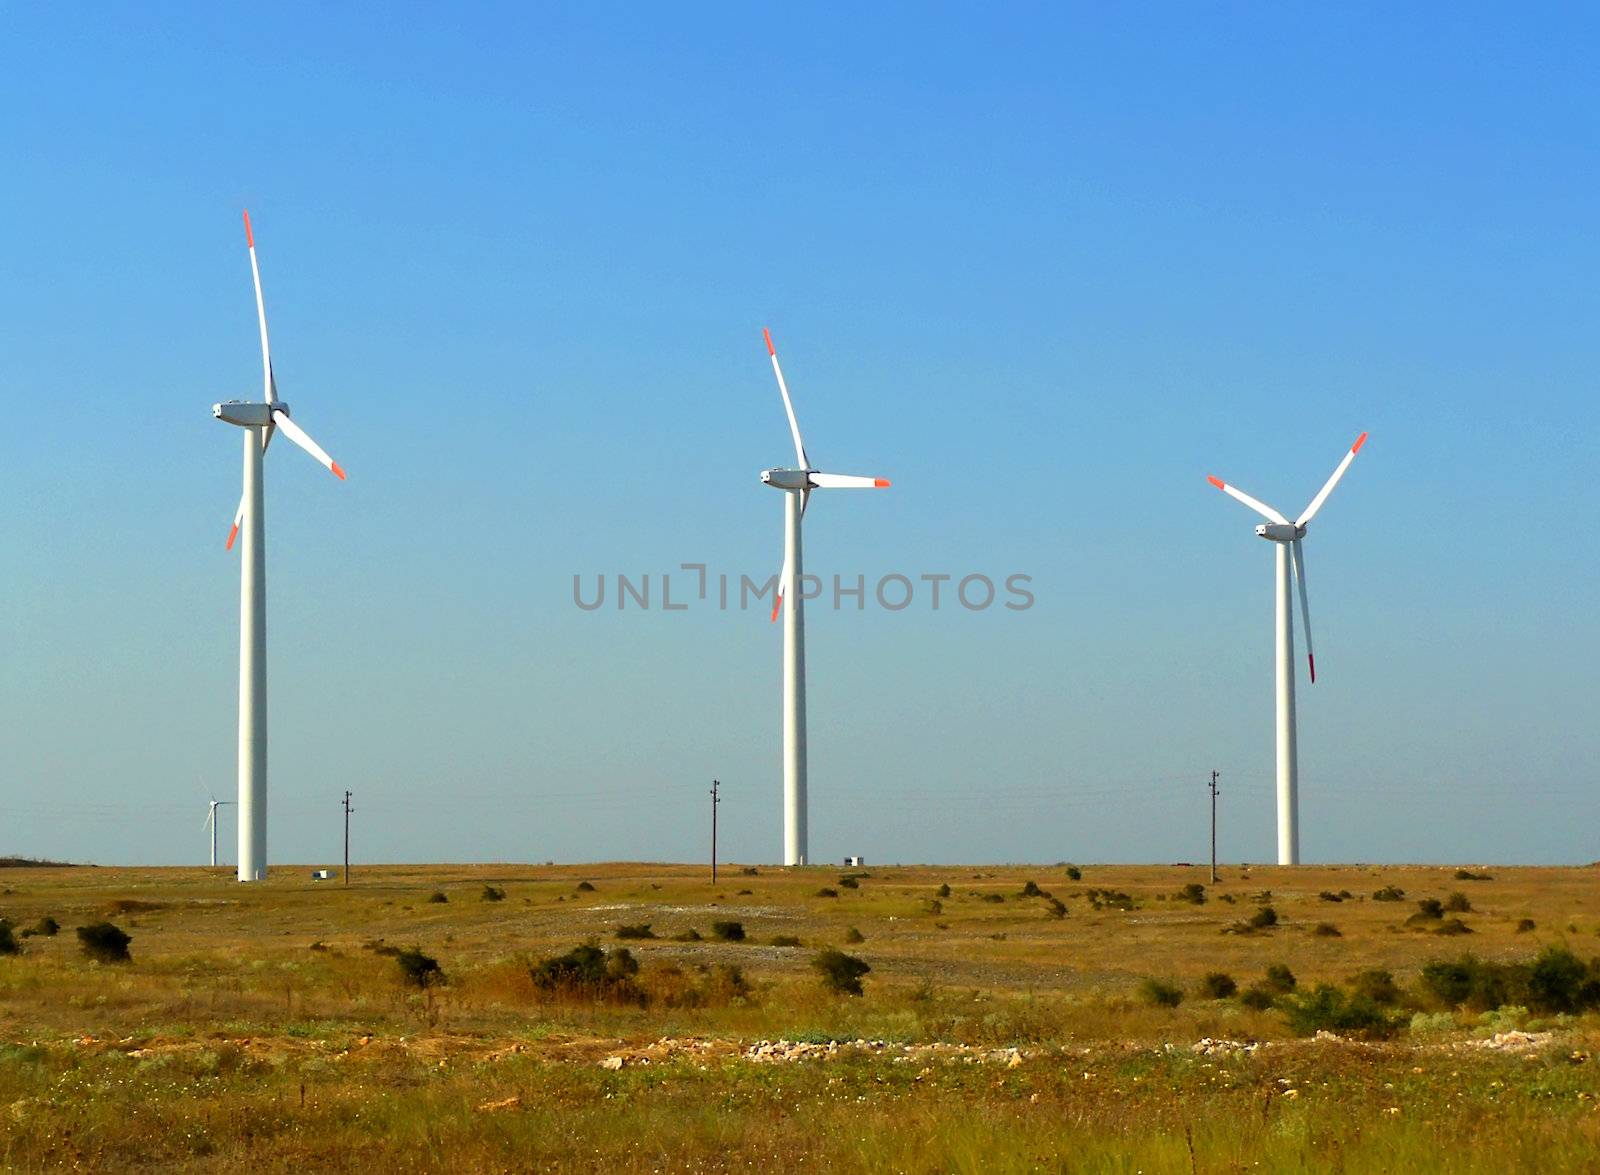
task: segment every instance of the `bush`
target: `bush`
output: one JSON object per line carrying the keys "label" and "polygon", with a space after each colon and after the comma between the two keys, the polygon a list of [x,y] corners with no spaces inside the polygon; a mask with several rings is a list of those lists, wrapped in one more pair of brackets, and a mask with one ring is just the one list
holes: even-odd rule
{"label": "bush", "polygon": [[847,931],[844,937],[844,941],[848,944],[858,944],[865,941],[865,937],[859,929],[852,926]]}
{"label": "bush", "polygon": [[936,891],[936,896],[940,899],[948,899],[952,893],[949,884],[941,884]]}
{"label": "bush", "polygon": [[1248,919],[1249,926],[1255,929],[1264,929],[1272,927],[1278,924],[1278,917],[1275,910],[1272,906],[1268,905],[1262,907]]}
{"label": "bush", "polygon": [[1265,1010],[1271,1008],[1276,1002],[1279,994],[1264,983],[1255,983],[1238,997],[1241,1005],[1254,1010]]}
{"label": "bush", "polygon": [[593,943],[587,943],[574,948],[564,955],[545,958],[529,970],[536,988],[546,993],[561,996],[579,996],[642,1004],[645,998],[633,979],[640,965],[628,949],[619,947],[608,952]]}
{"label": "bush", "polygon": [[1332,902],[1336,903],[1341,902],[1345,899],[1341,894],[1326,890],[1319,892],[1319,899],[1326,902]]}
{"label": "bush", "polygon": [[1455,871],[1454,876],[1455,880],[1470,881],[1488,881],[1493,880],[1492,875],[1485,873],[1476,873],[1464,868],[1460,868]]}
{"label": "bush", "polygon": [[1372,900],[1383,902],[1396,902],[1404,900],[1405,891],[1397,886],[1388,885],[1374,892]]}
{"label": "bush", "polygon": [[1204,904],[1206,900],[1205,886],[1195,881],[1184,885],[1174,896],[1174,900],[1191,903],[1197,905]]}
{"label": "bush", "polygon": [[1528,978],[1528,1005],[1535,1010],[1547,1013],[1574,1013],[1600,1005],[1600,961],[1586,965],[1564,946],[1552,945],[1543,950],[1532,965]]}
{"label": "bush", "polygon": [[1287,965],[1282,963],[1276,963],[1268,966],[1265,973],[1264,983],[1269,990],[1280,994],[1292,991],[1297,987],[1297,979]]}
{"label": "bush", "polygon": [[997,893],[983,894],[981,900],[985,902],[994,904],[1003,903],[1005,899],[1003,895]]}
{"label": "bush", "polygon": [[1458,918],[1443,920],[1432,932],[1439,935],[1460,935],[1473,933],[1472,928]]}
{"label": "bush", "polygon": [[1328,922],[1318,922],[1313,930],[1313,935],[1321,937],[1342,937],[1342,933],[1336,925]]}
{"label": "bush", "polygon": [[1289,1027],[1296,1035],[1309,1036],[1321,1031],[1326,1031],[1375,1039],[1388,1039],[1399,1031],[1401,1023],[1387,1015],[1373,1000],[1360,995],[1348,996],[1335,986],[1321,983],[1310,993],[1286,998],[1281,1006]]}
{"label": "bush", "polygon": [[1530,918],[1522,918],[1517,924],[1515,929],[1516,933],[1525,933],[1530,932],[1536,929],[1536,921]]}
{"label": "bush", "polygon": [[1448,912],[1464,913],[1472,911],[1471,903],[1464,893],[1455,890],[1444,900],[1443,909]]}
{"label": "bush", "polygon": [[576,891],[581,892],[595,892],[596,888],[591,882],[584,880],[579,882],[576,887]]}
{"label": "bush", "polygon": [[777,935],[772,938],[771,945],[778,947],[799,947],[803,945],[801,939],[796,936],[790,935]]}
{"label": "bush", "polygon": [[1080,868],[1070,864],[1065,867],[1065,874],[1068,879],[1075,882],[1080,881],[1082,877],[1082,873]]}
{"label": "bush", "polygon": [[631,940],[652,939],[656,937],[649,923],[641,924],[625,924],[618,927],[615,934],[618,939]]}
{"label": "bush", "polygon": [[1363,969],[1350,978],[1350,985],[1355,995],[1366,999],[1379,1006],[1392,1006],[1400,1002],[1401,992],[1392,975],[1388,970],[1377,968]]}
{"label": "bush", "polygon": [[755,876],[759,875],[759,868],[752,866],[748,866],[740,868],[740,874],[746,876]]}
{"label": "bush", "polygon": [[711,925],[712,934],[715,939],[726,942],[741,942],[745,940],[745,931],[741,922],[735,921],[713,921]]}
{"label": "bush", "polygon": [[1047,901],[1047,913],[1049,917],[1057,919],[1065,918],[1068,911],[1066,905],[1058,899],[1052,896]]}
{"label": "bush", "polygon": [[429,897],[427,901],[432,904],[447,903],[448,899],[447,895],[441,891],[435,890]]}
{"label": "bush", "polygon": [[483,888],[480,895],[480,900],[488,902],[498,902],[504,900],[506,895],[504,890],[491,885],[486,884]]}
{"label": "bush", "polygon": [[1212,972],[1204,976],[1200,983],[1200,992],[1204,997],[1212,999],[1224,999],[1234,995],[1237,991],[1237,983],[1231,976],[1223,972]]}
{"label": "bush", "polygon": [[400,950],[394,957],[406,982],[419,988],[425,988],[443,983],[445,976],[437,960],[423,953],[416,947]]}
{"label": "bush", "polygon": [[1020,892],[1019,896],[1024,898],[1039,897],[1047,896],[1033,880],[1028,880]]}
{"label": "bush", "polygon": [[921,909],[923,913],[937,915],[943,913],[943,903],[937,899],[923,899],[921,903]]}
{"label": "bush", "polygon": [[861,978],[870,972],[870,966],[861,959],[828,947],[820,952],[812,959],[812,965],[819,973],[824,988],[833,993],[859,996],[863,994]]}
{"label": "bush", "polygon": [[1469,953],[1454,961],[1438,960],[1425,964],[1418,978],[1423,995],[1436,1005],[1448,1009],[1463,1007],[1476,1011],[1487,1011],[1509,1003],[1533,1003],[1525,998],[1528,978],[1526,965],[1486,963]]}
{"label": "bush", "polygon": [[702,937],[697,930],[691,927],[680,933],[673,936],[673,941],[684,942],[697,942],[702,941]]}
{"label": "bush", "polygon": [[1139,998],[1153,1006],[1172,1008],[1179,1006],[1183,998],[1182,989],[1174,983],[1153,977],[1148,977],[1141,982],[1138,989]]}
{"label": "bush", "polygon": [[817,890],[814,896],[821,898],[836,898],[839,896],[836,890],[830,887],[822,887]]}
{"label": "bush", "polygon": [[1443,915],[1443,905],[1440,900],[1432,898],[1426,898],[1418,901],[1418,915],[1412,916],[1415,918],[1431,920],[1441,919]]}
{"label": "bush", "polygon": [[1099,888],[1091,888],[1085,892],[1093,908],[1097,910],[1106,907],[1129,911],[1134,910],[1134,902],[1131,896],[1125,892]]}
{"label": "bush", "polygon": [[132,938],[110,922],[102,921],[75,929],[85,956],[103,963],[116,963],[132,961],[128,949]]}
{"label": "bush", "polygon": [[859,883],[856,877],[848,875],[841,877],[838,882],[839,887],[854,890],[859,888]]}
{"label": "bush", "polygon": [[0,918],[0,956],[21,954],[21,948],[14,936],[11,923],[7,919]]}
{"label": "bush", "polygon": [[39,936],[54,937],[59,931],[60,925],[54,917],[45,914],[33,926],[26,928],[20,932],[23,937]]}

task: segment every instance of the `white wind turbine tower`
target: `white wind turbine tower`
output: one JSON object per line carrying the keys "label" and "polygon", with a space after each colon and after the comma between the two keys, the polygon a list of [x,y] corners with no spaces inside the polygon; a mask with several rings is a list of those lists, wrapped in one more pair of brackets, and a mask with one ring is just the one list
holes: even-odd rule
{"label": "white wind turbine tower", "polygon": [[1297,736],[1294,690],[1292,603],[1290,597],[1290,563],[1297,583],[1306,643],[1310,681],[1316,680],[1302,542],[1308,525],[1341,479],[1369,436],[1363,432],[1301,515],[1292,524],[1280,512],[1214,476],[1207,478],[1213,485],[1269,520],[1254,529],[1257,536],[1275,543],[1276,771],[1278,856],[1279,865],[1299,864]]}
{"label": "white wind turbine tower", "polygon": [[202,828],[210,831],[210,863],[214,868],[218,863],[218,830],[217,809],[222,806],[228,806],[236,802],[210,798],[209,802],[208,813]]}
{"label": "white wind turbine tower", "polygon": [[243,428],[243,495],[226,545],[231,549],[236,537],[242,537],[241,574],[240,690],[238,746],[238,878],[241,882],[264,880],[267,868],[266,832],[267,730],[263,457],[277,429],[343,481],[346,473],[290,417],[288,404],[278,399],[272,366],[259,270],[248,211],[244,217],[258,313],[263,369],[263,402],[230,401],[213,405],[214,417]]}
{"label": "white wind turbine tower", "polygon": [[887,479],[819,472],[812,467],[805,452],[795,413],[768,329],[762,329],[798,457],[796,469],[768,469],[760,474],[762,482],[785,492],[785,538],[784,565],[779,577],[772,618],[775,622],[787,596],[790,605],[784,613],[783,682],[784,864],[790,866],[808,864],[808,833],[803,596],[798,587],[802,577],[802,520],[813,488],[886,488],[891,484]]}

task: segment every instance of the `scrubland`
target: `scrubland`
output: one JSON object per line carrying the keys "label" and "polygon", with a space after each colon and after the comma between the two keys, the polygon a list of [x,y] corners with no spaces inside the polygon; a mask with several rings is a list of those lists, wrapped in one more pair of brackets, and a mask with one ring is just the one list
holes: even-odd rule
{"label": "scrubland", "polygon": [[[17,951],[0,954],[0,1165],[7,1169],[157,1167],[168,1170],[745,1170],[778,1166],[825,1171],[1600,1171],[1600,966],[1600,868],[1226,867],[1214,886],[1203,867],[1068,866],[725,869],[714,886],[703,866],[612,864],[577,866],[399,866],[357,869],[348,888],[281,866],[266,883],[240,887],[225,869],[19,868],[0,869],[0,909]],[[126,962],[91,959],[76,929],[107,921],[129,936]],[[826,976],[860,984],[859,996],[829,989]]]}

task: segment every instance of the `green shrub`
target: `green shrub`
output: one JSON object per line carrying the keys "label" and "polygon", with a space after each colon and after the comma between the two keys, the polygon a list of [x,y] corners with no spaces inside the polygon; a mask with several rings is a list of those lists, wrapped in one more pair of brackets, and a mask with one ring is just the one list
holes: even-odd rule
{"label": "green shrub", "polygon": [[436,890],[429,897],[427,901],[433,904],[448,903],[448,897],[444,892]]}
{"label": "green shrub", "polygon": [[771,945],[778,947],[799,947],[803,945],[801,939],[796,936],[790,935],[776,935],[771,940]]}
{"label": "green shrub", "polygon": [[440,984],[445,981],[445,976],[437,960],[414,947],[399,952],[394,956],[406,982],[421,989]]}
{"label": "green shrub", "polygon": [[1532,1004],[1526,997],[1529,969],[1526,965],[1487,963],[1468,953],[1456,960],[1437,960],[1424,964],[1419,977],[1419,985],[1424,996],[1437,1006],[1449,1009],[1464,1007],[1474,1011],[1487,1011],[1509,1003]]}
{"label": "green shrub", "polygon": [[103,921],[75,928],[81,947],[85,955],[96,961],[104,963],[116,963],[132,961],[128,949],[132,938],[110,922]]}
{"label": "green shrub", "polygon": [[21,933],[24,937],[39,936],[54,937],[59,931],[60,925],[54,917],[45,915],[40,918],[30,927],[24,929]]}
{"label": "green shrub", "polygon": [[627,948],[618,947],[608,952],[593,943],[587,943],[574,948],[564,955],[545,958],[529,970],[536,989],[557,996],[575,996],[642,1004],[645,998],[633,979],[639,969],[638,962]]}
{"label": "green shrub", "polygon": [[1418,901],[1418,914],[1412,917],[1418,919],[1437,920],[1442,918],[1444,910],[1442,902],[1434,898],[1426,898]]}
{"label": "green shrub", "polygon": [[1433,929],[1432,933],[1440,935],[1461,935],[1473,933],[1472,928],[1458,918],[1451,918],[1440,922],[1438,926]]}
{"label": "green shrub", "polygon": [[1470,881],[1488,881],[1493,880],[1492,875],[1485,873],[1476,873],[1464,868],[1460,868],[1455,871],[1454,876],[1455,880]]}
{"label": "green shrub", "polygon": [[923,899],[921,903],[921,909],[923,913],[937,915],[943,913],[943,903],[937,899]]}
{"label": "green shrub", "polygon": [[1318,922],[1313,930],[1313,935],[1321,937],[1342,937],[1342,933],[1335,924],[1328,922]]}
{"label": "green shrub", "polygon": [[503,901],[506,896],[505,891],[492,885],[485,884],[480,894],[480,900],[488,902],[496,902]]}
{"label": "green shrub", "polygon": [[673,941],[684,942],[697,942],[702,941],[702,937],[698,931],[691,927],[680,933],[673,936]]}
{"label": "green shrub", "polygon": [[1047,899],[1047,915],[1052,918],[1058,919],[1065,918],[1068,912],[1066,905],[1058,899],[1053,896]]}
{"label": "green shrub", "polygon": [[1443,909],[1448,912],[1463,913],[1472,911],[1471,903],[1465,894],[1459,891],[1454,891],[1448,895],[1443,904]]}
{"label": "green shrub", "polygon": [[839,895],[835,889],[828,887],[822,887],[817,890],[814,896],[821,898],[837,898]]}
{"label": "green shrub", "polygon": [[1205,975],[1201,981],[1199,989],[1202,996],[1214,1000],[1227,998],[1234,995],[1237,991],[1237,983],[1229,974],[1222,972],[1212,972]]}
{"label": "green shrub", "polygon": [[1383,902],[1396,902],[1404,900],[1405,890],[1393,885],[1387,885],[1373,893],[1373,900]]}
{"label": "green shrub", "polygon": [[21,954],[21,949],[13,932],[11,923],[7,919],[0,918],[0,956]]}
{"label": "green shrub", "polygon": [[1198,905],[1206,903],[1205,885],[1197,882],[1192,882],[1184,885],[1174,896],[1174,900]]}
{"label": "green shrub", "polygon": [[1528,978],[1528,1006],[1543,1013],[1573,1013],[1600,1006],[1600,960],[1586,965],[1565,946],[1552,945],[1545,948],[1532,964]]}
{"label": "green shrub", "polygon": [[1076,882],[1082,880],[1082,872],[1080,868],[1070,864],[1065,867],[1065,875],[1071,881]]}
{"label": "green shrub", "polygon": [[1019,896],[1023,898],[1027,898],[1047,896],[1033,880],[1027,880],[1020,892]]}
{"label": "green shrub", "polygon": [[649,922],[641,924],[625,924],[618,927],[615,934],[618,939],[633,940],[652,939],[656,937]]}
{"label": "green shrub", "polygon": [[833,993],[859,996],[863,994],[861,978],[872,970],[863,960],[832,948],[825,948],[812,959],[812,966],[819,973],[823,987]]}
{"label": "green shrub", "polygon": [[937,898],[942,899],[948,899],[951,895],[951,891],[950,887],[947,883],[940,885],[936,891]]}
{"label": "green shrub", "polygon": [[1399,1033],[1401,1025],[1398,1019],[1392,1018],[1370,999],[1360,995],[1348,996],[1335,986],[1320,983],[1311,993],[1287,997],[1280,1004],[1290,1030],[1300,1036],[1312,1036],[1320,1030],[1372,1039],[1387,1039]]}
{"label": "green shrub", "polygon": [[1101,888],[1091,888],[1085,892],[1093,908],[1097,910],[1106,907],[1129,911],[1134,909],[1135,904],[1131,896],[1125,892]]}
{"label": "green shrub", "polygon": [[1274,1006],[1279,994],[1264,983],[1258,982],[1245,990],[1239,997],[1239,1001],[1243,1006],[1256,1010],[1265,1010]]}
{"label": "green shrub", "polygon": [[759,875],[759,868],[752,866],[745,867],[741,867],[740,874],[746,876],[755,876]]}
{"label": "green shrub", "polygon": [[1297,979],[1288,966],[1282,963],[1273,963],[1266,968],[1264,982],[1268,989],[1277,993],[1286,993],[1294,990],[1297,986]]}
{"label": "green shrub", "polygon": [[1140,983],[1138,990],[1139,998],[1153,1006],[1173,1008],[1182,1003],[1183,991],[1178,985],[1169,981],[1153,977],[1148,977]]}
{"label": "green shrub", "polygon": [[996,893],[989,893],[981,896],[981,900],[987,903],[996,904],[1003,903],[1005,899],[1003,895]]}
{"label": "green shrub", "polygon": [[596,888],[591,882],[584,880],[578,883],[576,887],[576,891],[581,892],[595,892]]}
{"label": "green shrub", "polygon": [[1332,891],[1324,890],[1319,893],[1319,899],[1326,902],[1331,902],[1338,903],[1344,900],[1343,896]]}
{"label": "green shrub", "polygon": [[1530,918],[1522,918],[1517,924],[1515,929],[1516,933],[1525,933],[1530,932],[1536,929],[1536,921]]}
{"label": "green shrub", "polygon": [[844,941],[848,944],[858,944],[865,941],[865,937],[859,929],[853,926],[849,928],[844,936]]}
{"label": "green shrub", "polygon": [[741,922],[735,921],[722,921],[712,921],[711,928],[713,937],[719,941],[730,942],[741,942],[745,940],[745,930]]}
{"label": "green shrub", "polygon": [[1278,925],[1278,916],[1273,906],[1267,905],[1262,907],[1248,919],[1248,924],[1255,929],[1265,929]]}
{"label": "green shrub", "polygon": [[1392,975],[1388,970],[1380,968],[1370,968],[1357,972],[1350,980],[1350,985],[1355,995],[1369,1000],[1376,1005],[1386,1007],[1398,1004],[1401,998],[1401,992]]}
{"label": "green shrub", "polygon": [[838,882],[838,887],[855,890],[859,888],[859,882],[855,876],[849,875],[841,876]]}

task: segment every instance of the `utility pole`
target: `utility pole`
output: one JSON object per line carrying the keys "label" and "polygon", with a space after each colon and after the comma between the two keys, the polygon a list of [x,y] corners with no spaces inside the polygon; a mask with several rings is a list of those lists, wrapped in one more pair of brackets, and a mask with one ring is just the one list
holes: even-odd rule
{"label": "utility pole", "polygon": [[344,813],[344,868],[343,877],[344,885],[348,887],[349,877],[349,827],[350,815],[353,810],[350,803],[352,795],[351,791],[345,790],[342,804]]}
{"label": "utility pole", "polygon": [[713,885],[717,879],[717,806],[720,802],[719,792],[720,782],[714,779],[710,792],[712,800],[711,847],[711,868]]}
{"label": "utility pole", "polygon": [[1216,807],[1218,792],[1217,782],[1220,775],[1214,769],[1211,773],[1210,785],[1211,805],[1211,842],[1210,865],[1210,880],[1213,885],[1217,882],[1216,857]]}

